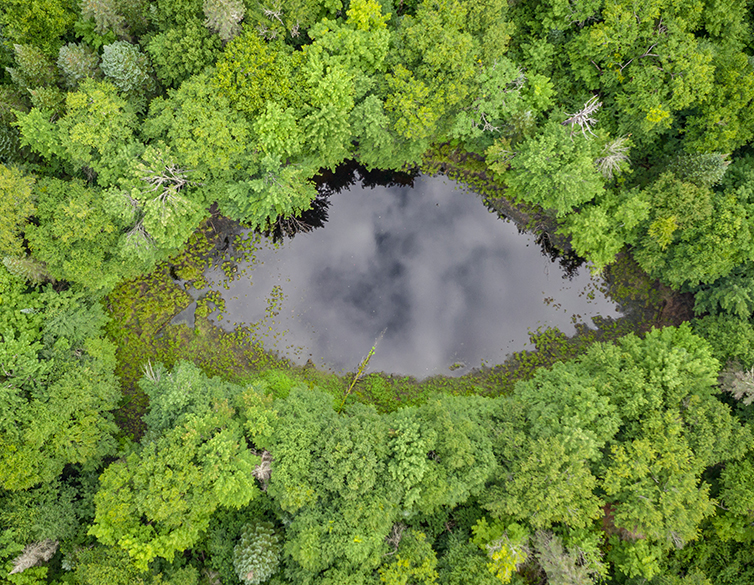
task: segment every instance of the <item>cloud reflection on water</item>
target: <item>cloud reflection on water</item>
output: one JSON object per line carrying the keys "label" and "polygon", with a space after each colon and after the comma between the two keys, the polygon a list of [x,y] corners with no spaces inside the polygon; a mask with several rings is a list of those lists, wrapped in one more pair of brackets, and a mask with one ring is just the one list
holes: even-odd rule
{"label": "cloud reflection on water", "polygon": [[[596,288],[586,268],[580,268],[571,280],[564,278],[560,265],[543,255],[532,234],[520,234],[514,224],[502,221],[487,211],[477,196],[459,189],[452,181],[439,177],[418,177],[413,187],[354,187],[331,195],[327,227],[286,240],[277,250],[268,244],[256,252],[256,261],[248,276],[231,283],[228,292],[220,289],[227,303],[223,326],[231,328],[233,322],[252,323],[264,318],[268,297],[274,286],[281,286],[285,298],[267,345],[303,364],[309,356],[318,365],[326,365],[337,371],[355,369],[383,329],[387,329],[370,364],[370,370],[422,376],[450,373],[448,367],[459,361],[469,367],[502,362],[508,353],[527,347],[529,330],[543,325],[558,326],[566,333],[575,332],[571,315],[578,314],[584,322],[595,315],[618,317],[617,309]],[[304,347],[300,354],[287,350],[286,346]],[[208,276],[218,282],[222,273],[216,272]],[[588,299],[587,291],[594,290],[594,300]]]}

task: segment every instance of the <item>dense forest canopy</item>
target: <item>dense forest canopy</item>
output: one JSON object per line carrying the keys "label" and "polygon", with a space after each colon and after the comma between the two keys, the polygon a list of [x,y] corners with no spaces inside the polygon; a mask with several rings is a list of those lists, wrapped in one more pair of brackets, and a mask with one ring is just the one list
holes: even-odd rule
{"label": "dense forest canopy", "polygon": [[[480,585],[500,583],[584,584],[601,582],[693,585],[754,582],[754,446],[752,434],[754,391],[754,153],[752,6],[747,0],[2,0],[0,21],[0,582],[16,584],[143,584]],[[307,383],[291,372],[250,370],[242,382],[213,377],[186,360],[168,367],[140,357],[140,389],[147,398],[142,435],[116,423],[115,411],[123,406],[117,342],[127,337],[108,328],[113,289],[181,251],[212,210],[255,229],[267,230],[308,208],[317,194],[312,177],[353,158],[370,170],[419,168],[428,156],[477,161],[511,201],[540,212],[598,272],[628,254],[649,276],[694,299],[695,321],[591,346],[574,359],[558,362],[498,396],[435,395],[414,406],[376,408]]]}

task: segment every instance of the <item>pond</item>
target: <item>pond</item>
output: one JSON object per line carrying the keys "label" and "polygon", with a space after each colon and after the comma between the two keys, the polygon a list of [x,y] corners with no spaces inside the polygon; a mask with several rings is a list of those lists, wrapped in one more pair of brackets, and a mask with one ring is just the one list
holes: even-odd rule
{"label": "pond", "polygon": [[[229,330],[243,323],[266,348],[301,365],[310,360],[316,365],[337,372],[354,371],[375,345],[368,370],[417,376],[460,375],[478,366],[502,363],[510,353],[529,348],[529,333],[541,327],[557,327],[566,334],[574,334],[578,322],[594,328],[591,317],[619,318],[619,308],[604,294],[604,282],[591,276],[587,266],[565,268],[538,245],[534,235],[488,211],[480,197],[444,176],[416,176],[399,180],[343,181],[330,186],[315,215],[301,220],[313,225],[325,223],[325,227],[278,241],[245,231],[246,260],[226,256],[225,272],[217,265],[205,274],[210,289],[220,291],[226,308],[211,315],[216,323]],[[193,305],[173,320],[191,322]]]}

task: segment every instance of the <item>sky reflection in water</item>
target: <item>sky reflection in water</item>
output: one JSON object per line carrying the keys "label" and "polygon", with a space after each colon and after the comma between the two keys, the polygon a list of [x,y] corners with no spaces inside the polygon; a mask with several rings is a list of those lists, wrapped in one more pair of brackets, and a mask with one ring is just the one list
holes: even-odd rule
{"label": "sky reflection in water", "polygon": [[[619,316],[614,304],[604,297],[584,266],[569,281],[558,264],[542,254],[532,235],[519,233],[515,224],[501,220],[487,211],[478,197],[443,177],[416,177],[414,187],[364,188],[358,185],[331,195],[327,227],[285,241],[277,250],[267,242],[259,251],[247,275],[231,283],[229,290],[220,289],[227,303],[221,326],[232,330],[234,322],[252,323],[264,319],[273,287],[280,287],[282,298],[279,314],[263,323],[265,345],[301,364],[311,357],[313,363],[340,371],[354,370],[366,355],[381,331],[385,330],[368,370],[425,376],[436,374],[452,375],[450,365],[463,364],[454,374],[458,375],[482,364],[500,364],[508,353],[529,347],[529,331],[548,324],[573,334],[572,316],[589,323],[591,315]],[[224,278],[219,270],[207,274],[216,284]]]}

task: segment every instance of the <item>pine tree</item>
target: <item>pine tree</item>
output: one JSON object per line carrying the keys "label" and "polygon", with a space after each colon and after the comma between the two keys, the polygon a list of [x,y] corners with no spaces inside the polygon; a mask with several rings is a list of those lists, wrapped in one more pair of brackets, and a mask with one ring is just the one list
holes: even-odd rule
{"label": "pine tree", "polygon": [[81,81],[87,78],[92,78],[96,79],[102,76],[98,67],[99,63],[99,56],[88,45],[82,44],[69,43],[60,48],[57,61],[57,65],[65,77],[69,87],[76,88]]}
{"label": "pine tree", "polygon": [[205,24],[209,29],[217,34],[223,42],[227,42],[239,34],[241,30],[240,23],[243,19],[245,14],[245,8],[242,0],[204,0],[204,11],[206,18]]}
{"label": "pine tree", "polygon": [[41,262],[30,257],[17,257],[5,256],[3,259],[3,264],[8,271],[13,275],[24,279],[34,284],[40,284],[50,280],[50,276],[48,273],[44,262]]}
{"label": "pine tree", "polygon": [[717,152],[712,153],[692,154],[679,156],[669,165],[669,169],[678,178],[685,182],[689,182],[699,187],[709,187],[720,184],[729,164],[728,155]]}
{"label": "pine tree", "polygon": [[537,559],[547,576],[547,584],[552,585],[591,585],[599,574],[599,569],[591,564],[582,551],[578,550],[567,550],[560,538],[550,532],[540,531],[535,534],[535,543],[537,554]]}
{"label": "pine tree", "polygon": [[265,522],[258,522],[246,526],[243,531],[240,542],[234,549],[234,566],[239,579],[246,584],[255,585],[266,581],[277,570],[281,549],[278,537],[275,533],[272,524]]}
{"label": "pine tree", "polygon": [[41,86],[51,85],[56,82],[57,73],[51,59],[44,54],[35,46],[14,44],[15,59],[18,67],[7,69],[14,84],[25,89]]}
{"label": "pine tree", "polygon": [[81,10],[82,16],[86,19],[93,19],[96,25],[96,32],[103,34],[111,30],[120,37],[127,36],[126,22],[124,17],[119,13],[118,6],[118,0],[81,0]]}
{"label": "pine tree", "polygon": [[118,89],[127,94],[142,94],[151,92],[155,86],[152,76],[152,68],[147,56],[141,52],[137,46],[125,41],[118,41],[104,47],[102,56],[101,69],[112,81]]}

